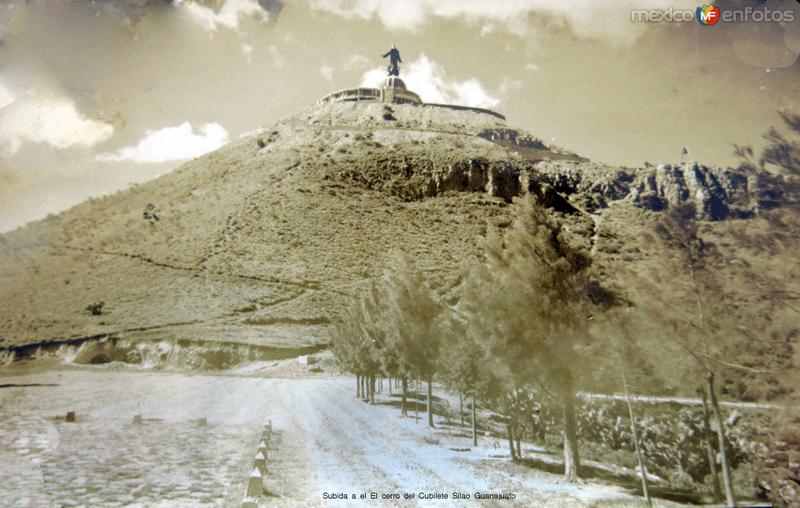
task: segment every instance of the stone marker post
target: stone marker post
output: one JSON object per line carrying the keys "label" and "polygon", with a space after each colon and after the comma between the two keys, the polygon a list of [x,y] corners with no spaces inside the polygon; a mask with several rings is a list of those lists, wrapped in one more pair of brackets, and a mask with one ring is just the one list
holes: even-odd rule
{"label": "stone marker post", "polygon": [[246,495],[248,497],[257,497],[263,495],[263,491],[262,474],[256,466],[250,474],[248,479],[248,483]]}
{"label": "stone marker post", "polygon": [[266,475],[267,472],[266,467],[266,460],[264,455],[260,452],[258,452],[254,460],[254,467],[260,471],[262,475]]}

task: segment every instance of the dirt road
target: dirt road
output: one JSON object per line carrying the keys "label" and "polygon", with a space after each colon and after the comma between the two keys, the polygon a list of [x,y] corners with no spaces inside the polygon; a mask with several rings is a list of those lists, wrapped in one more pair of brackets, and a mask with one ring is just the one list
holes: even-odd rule
{"label": "dirt road", "polygon": [[[353,397],[354,382],[346,378],[312,379],[278,379],[149,372],[115,371],[109,368],[84,368],[19,375],[0,374],[0,475],[0,505],[16,506],[240,506],[262,425],[271,418],[276,434],[264,485],[269,494],[260,500],[264,506],[574,506],[610,503],[637,506],[641,502],[618,488],[590,482],[577,485],[564,484],[560,477],[510,464],[489,438],[468,452],[451,449],[469,446],[468,439],[440,429],[433,435],[421,421],[400,418],[398,410],[387,405],[369,406]],[[476,500],[476,492],[514,495],[514,500]],[[74,409],[78,420],[72,424],[57,418]],[[142,425],[132,424],[135,413],[144,416]],[[347,495],[349,500],[325,499],[334,495]],[[454,501],[453,492],[471,496]],[[449,498],[435,500],[437,493]]]}

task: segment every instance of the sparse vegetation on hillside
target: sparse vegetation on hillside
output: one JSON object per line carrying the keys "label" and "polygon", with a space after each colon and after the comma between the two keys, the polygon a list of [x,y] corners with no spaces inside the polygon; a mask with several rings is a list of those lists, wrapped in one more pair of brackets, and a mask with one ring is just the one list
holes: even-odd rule
{"label": "sparse vegetation on hillside", "polygon": [[[611,452],[628,461],[632,441],[610,426],[613,419],[575,402],[577,415],[569,416],[570,393],[586,390],[609,393],[620,389],[619,351],[637,358],[625,364],[625,373],[636,393],[692,397],[709,372],[723,400],[796,402],[798,325],[800,225],[797,208],[798,117],[787,113],[782,117],[791,134],[769,131],[763,154],[739,146],[740,169],[712,168],[689,162],[632,169],[597,164],[551,147],[489,115],[395,105],[389,122],[379,104],[327,104],[288,118],[269,131],[231,144],[154,181],[82,205],[0,237],[0,330],[5,346],[98,335],[146,340],[211,340],[285,347],[328,343],[332,335],[341,367],[358,375],[358,394],[370,401],[384,374],[403,383],[401,408],[407,414],[410,382],[443,383],[465,399],[471,414],[492,411],[508,438],[511,454],[524,462],[521,439],[564,446],[552,429],[576,426],[577,446],[568,431],[567,462],[577,466],[577,448],[590,457]],[[713,491],[708,451],[686,446],[702,417],[696,410],[671,427],[656,415],[643,417],[643,455],[675,483]],[[743,464],[753,464],[754,447],[726,417],[723,435],[730,448],[731,477],[751,479]],[[100,301],[113,311],[93,319],[85,304]],[[777,425],[769,453],[781,452],[784,432]],[[537,196],[540,205],[510,205],[515,197]],[[772,483],[792,482],[780,463]],[[658,434],[670,435],[669,446],[687,453],[665,451]],[[429,424],[437,404],[428,396]],[[396,251],[405,252],[410,261],[391,259]],[[389,270],[388,283],[371,285]]]}
{"label": "sparse vegetation on hillside", "polygon": [[[474,268],[466,284],[462,304],[468,332],[483,347],[492,367],[497,368],[512,404],[518,401],[521,392],[533,391],[553,397],[562,410],[563,420],[565,477],[572,482],[578,477],[580,467],[574,399],[581,376],[591,369],[593,364],[589,360],[594,350],[588,324],[591,317],[590,301],[588,297],[590,259],[587,253],[572,247],[560,231],[560,227],[532,197],[519,202],[514,208],[512,226],[503,234],[492,230],[485,244],[485,261]],[[511,435],[517,419],[512,412]]]}
{"label": "sparse vegetation on hillside", "polygon": [[[619,448],[620,439],[632,448],[630,437],[621,437],[618,418],[615,430],[603,430],[603,411],[580,406],[591,414],[570,415],[568,401],[577,389],[604,390],[624,380],[609,381],[607,374],[621,368],[640,390],[658,393],[667,385],[687,394],[701,394],[703,412],[681,413],[680,420],[658,423],[661,435],[653,432],[653,416],[643,417],[642,457],[657,470],[664,468],[675,487],[708,489],[709,494],[732,505],[738,496],[755,496],[752,486],[761,451],[768,445],[762,415],[744,427],[735,411],[727,416],[718,401],[718,388],[727,398],[750,400],[792,398],[795,375],[796,307],[796,264],[783,265],[798,242],[794,201],[784,192],[774,209],[758,209],[756,218],[718,224],[699,219],[706,216],[691,202],[673,207],[626,233],[639,234],[650,244],[624,253],[613,246],[622,239],[599,230],[594,241],[596,272],[614,291],[605,290],[604,306],[586,297],[588,260],[559,232],[572,229],[569,212],[551,213],[529,201],[512,207],[513,224],[489,234],[474,269],[468,271],[444,314],[445,320],[436,339],[442,351],[435,378],[472,405],[473,416],[478,403],[504,416],[512,459],[521,459],[519,440],[546,441],[547,422],[553,423],[553,416],[541,417],[555,400],[561,404],[565,459],[568,479],[578,470],[576,421],[592,420],[582,425],[580,435],[591,441]],[[771,131],[758,169],[760,181],[792,190],[797,145]],[[770,492],[778,505],[787,502],[789,468],[776,453],[794,445],[781,421],[792,422],[791,416],[773,418],[777,446],[762,467],[760,487]],[[684,440],[694,434],[693,449],[667,460],[668,440]],[[782,277],[757,262],[767,258],[784,273]],[[767,181],[765,174],[770,164],[781,166]],[[794,116],[783,114],[784,120],[792,129]],[[620,220],[609,212],[608,220]],[[402,319],[389,326],[402,326]]]}
{"label": "sparse vegetation on hillside", "polygon": [[777,319],[771,320],[766,337],[749,335],[750,340],[781,360],[775,363],[775,377],[770,384],[780,390],[782,398],[787,402],[785,410],[774,417],[768,448],[759,466],[758,477],[759,483],[768,493],[775,506],[790,506],[800,502],[800,478],[797,471],[797,460],[800,455],[800,440],[797,433],[799,417],[797,387],[800,383],[797,358],[798,353],[797,342],[800,337],[800,308],[797,304],[800,294],[796,287],[787,286],[787,279],[796,281],[798,276],[798,264],[795,257],[800,247],[800,113],[782,110],[779,115],[789,132],[788,137],[775,127],[770,128],[763,137],[767,142],[756,162],[752,146],[735,146],[734,151],[741,161],[741,166],[752,173],[759,180],[759,191],[771,209],[761,214],[766,222],[761,231],[737,231],[737,239],[749,249],[767,251],[785,263],[782,271],[758,278],[757,285],[773,305],[770,310],[776,315],[787,313],[792,317],[788,325]]}
{"label": "sparse vegetation on hillside", "polygon": [[[386,354],[391,360],[392,371],[370,371],[370,377],[380,374],[403,378],[403,402],[408,378],[420,375],[428,384],[428,423],[432,426],[431,384],[435,375],[460,393],[472,397],[473,412],[478,398],[508,417],[507,428],[511,457],[521,459],[519,447],[524,428],[529,426],[531,394],[545,395],[561,408],[563,426],[565,477],[572,482],[578,477],[580,469],[575,394],[582,379],[598,363],[592,361],[598,349],[589,330],[592,306],[589,294],[593,285],[589,276],[590,260],[586,253],[571,246],[547,211],[530,196],[514,207],[512,223],[505,233],[493,229],[484,245],[485,259],[474,263],[462,285],[457,308],[447,308],[431,294],[426,282],[406,258],[401,259],[385,279],[381,300],[387,302],[381,315],[370,314],[368,305],[359,304],[340,326],[333,343],[334,350],[347,370],[363,375],[364,365],[375,366],[374,357]],[[359,301],[378,301],[374,288]],[[369,323],[382,323],[382,329],[366,333]],[[458,336],[447,329],[454,324],[464,335]],[[359,330],[356,334],[347,331],[354,326]]]}

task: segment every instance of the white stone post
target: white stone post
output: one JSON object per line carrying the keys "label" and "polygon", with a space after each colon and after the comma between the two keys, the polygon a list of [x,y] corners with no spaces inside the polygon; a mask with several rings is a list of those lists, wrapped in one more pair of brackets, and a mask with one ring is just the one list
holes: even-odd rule
{"label": "white stone post", "polygon": [[262,454],[264,456],[265,460],[269,460],[269,456],[268,449],[264,441],[261,441],[258,446],[258,453]]}
{"label": "white stone post", "polygon": [[246,495],[248,497],[257,497],[263,495],[263,488],[262,477],[261,473],[256,466],[250,474],[248,479],[248,483]]}
{"label": "white stone post", "polygon": [[266,466],[266,460],[264,455],[260,452],[258,452],[254,460],[254,467],[258,469],[262,474],[262,475],[266,475],[267,471]]}

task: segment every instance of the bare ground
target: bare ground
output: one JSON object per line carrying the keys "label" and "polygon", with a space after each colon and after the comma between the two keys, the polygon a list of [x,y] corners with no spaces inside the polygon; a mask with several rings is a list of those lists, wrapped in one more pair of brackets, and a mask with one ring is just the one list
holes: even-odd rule
{"label": "bare ground", "polygon": [[[0,483],[0,506],[240,506],[263,423],[271,418],[275,431],[265,486],[268,493],[259,500],[263,506],[555,506],[639,505],[641,501],[618,487],[596,482],[565,484],[559,476],[509,463],[503,451],[494,449],[493,438],[482,437],[480,446],[466,451],[453,451],[469,446],[468,439],[441,429],[432,435],[422,421],[400,418],[397,410],[386,405],[368,406],[353,397],[354,383],[350,378],[272,378],[129,371],[113,366],[45,370],[34,373],[19,367],[7,368],[0,378],[0,451],[4,482]],[[324,493],[415,494],[416,499],[396,501],[324,500]],[[515,501],[475,501],[475,492],[514,493]],[[419,500],[420,493],[447,493],[451,498],[444,501]],[[62,417],[67,411],[76,410],[77,422],[65,423]],[[453,491],[472,495],[470,500],[452,501]],[[135,413],[145,417],[142,425],[131,423]]]}

